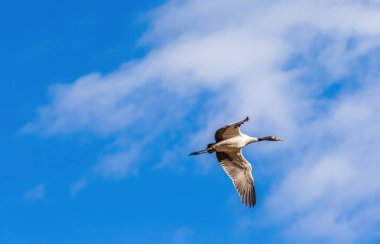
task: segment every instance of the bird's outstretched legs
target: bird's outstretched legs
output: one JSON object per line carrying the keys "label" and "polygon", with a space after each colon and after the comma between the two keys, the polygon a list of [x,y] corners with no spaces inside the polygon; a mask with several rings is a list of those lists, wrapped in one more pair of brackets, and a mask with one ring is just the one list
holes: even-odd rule
{"label": "bird's outstretched legs", "polygon": [[193,152],[188,155],[189,156],[197,155],[205,153],[207,153],[207,149],[205,149],[205,150]]}
{"label": "bird's outstretched legs", "polygon": [[214,151],[216,150],[211,147],[208,148],[200,151],[193,152],[188,155],[189,156],[197,155],[205,153],[209,153],[216,152]]}

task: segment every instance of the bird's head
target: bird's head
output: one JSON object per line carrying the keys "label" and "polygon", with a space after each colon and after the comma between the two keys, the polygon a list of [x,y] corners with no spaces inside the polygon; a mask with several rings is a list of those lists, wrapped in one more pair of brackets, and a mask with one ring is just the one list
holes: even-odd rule
{"label": "bird's head", "polygon": [[284,141],[284,140],[279,138],[275,136],[271,136],[269,137],[270,139],[268,140],[273,141]]}

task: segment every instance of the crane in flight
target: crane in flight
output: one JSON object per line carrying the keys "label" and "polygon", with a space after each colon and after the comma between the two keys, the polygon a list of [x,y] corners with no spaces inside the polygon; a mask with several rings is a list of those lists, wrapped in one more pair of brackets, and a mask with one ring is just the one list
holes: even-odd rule
{"label": "crane in flight", "polygon": [[241,198],[242,203],[249,207],[253,207],[256,203],[256,197],[254,184],[254,180],[252,174],[252,166],[244,157],[242,153],[242,148],[249,144],[261,141],[284,141],[276,136],[268,136],[259,138],[253,137],[243,134],[240,130],[240,126],[249,120],[247,116],[245,119],[225,126],[219,129],[215,133],[215,143],[208,144],[206,149],[189,154],[189,156],[202,154],[203,153],[216,153],[216,157],[223,169],[231,179],[237,191]]}

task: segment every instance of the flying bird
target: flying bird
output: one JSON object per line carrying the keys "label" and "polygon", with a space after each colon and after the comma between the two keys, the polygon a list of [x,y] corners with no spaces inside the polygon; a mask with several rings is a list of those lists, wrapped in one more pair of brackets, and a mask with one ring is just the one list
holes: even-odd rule
{"label": "flying bird", "polygon": [[268,136],[259,138],[253,137],[243,134],[240,130],[240,126],[249,120],[248,116],[245,119],[225,126],[219,129],[215,133],[215,143],[208,144],[206,149],[189,154],[189,156],[205,153],[216,153],[216,157],[223,169],[231,179],[237,191],[241,198],[242,203],[249,207],[253,207],[256,203],[256,197],[254,184],[254,180],[252,174],[252,166],[244,157],[242,153],[242,148],[249,144],[261,141],[284,141],[276,136]]}

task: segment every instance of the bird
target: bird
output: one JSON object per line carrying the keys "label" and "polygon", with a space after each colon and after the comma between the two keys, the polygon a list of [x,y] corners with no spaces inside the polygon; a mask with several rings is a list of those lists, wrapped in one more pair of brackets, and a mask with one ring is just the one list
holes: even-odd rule
{"label": "bird", "polygon": [[197,155],[205,153],[216,153],[216,157],[224,171],[230,178],[241,199],[241,201],[246,207],[253,208],[256,204],[256,197],[254,181],[252,174],[252,166],[244,157],[242,153],[242,149],[249,144],[264,141],[285,141],[275,136],[269,136],[257,138],[258,137],[253,137],[243,134],[240,130],[240,126],[249,121],[248,115],[246,118],[240,121],[232,123],[218,129],[215,133],[215,143],[209,143],[206,148],[207,149],[190,153],[189,156]]}

